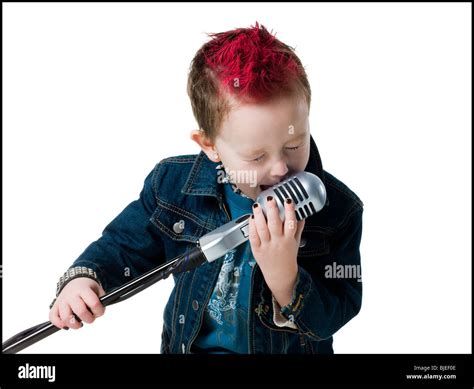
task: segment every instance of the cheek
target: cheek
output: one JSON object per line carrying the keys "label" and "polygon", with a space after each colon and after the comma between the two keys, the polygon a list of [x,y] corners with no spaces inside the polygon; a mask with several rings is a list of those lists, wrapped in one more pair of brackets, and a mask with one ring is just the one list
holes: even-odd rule
{"label": "cheek", "polygon": [[305,168],[308,162],[309,158],[309,149],[307,150],[303,150],[294,153],[289,156],[287,161],[289,170],[292,172],[296,172],[303,171]]}
{"label": "cheek", "polygon": [[295,165],[295,169],[299,171],[303,171],[307,165],[308,161],[309,161],[310,149],[309,145],[306,147],[299,153],[295,156],[293,161]]}
{"label": "cheek", "polygon": [[234,183],[238,184],[238,186],[242,188],[247,187],[253,188],[257,186],[258,182],[263,178],[266,171],[264,167],[259,166],[255,166],[255,164],[242,162],[237,162],[233,164],[224,164],[228,172],[231,176]]}
{"label": "cheek", "polygon": [[243,165],[242,166],[242,171],[249,177],[251,177],[252,184],[255,185],[261,181],[265,176],[265,171],[266,173],[265,167],[259,166],[255,166],[255,164],[245,164]]}

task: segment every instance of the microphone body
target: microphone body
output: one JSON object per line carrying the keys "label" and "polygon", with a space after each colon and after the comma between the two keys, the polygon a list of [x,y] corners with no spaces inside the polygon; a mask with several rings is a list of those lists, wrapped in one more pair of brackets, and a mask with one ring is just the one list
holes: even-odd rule
{"label": "microphone body", "polygon": [[[320,211],[325,205],[327,196],[325,187],[319,177],[311,173],[303,171],[293,175],[280,183],[264,191],[257,197],[256,201],[261,207],[266,216],[266,200],[267,196],[271,196],[275,198],[279,211],[280,217],[284,222],[285,212],[284,203],[287,198],[291,198],[295,206],[296,220],[302,220]],[[252,214],[247,214],[240,217],[236,220],[231,221],[201,237],[198,241],[199,246],[207,261],[211,262],[224,255],[230,250],[240,245],[249,239],[249,218]]]}

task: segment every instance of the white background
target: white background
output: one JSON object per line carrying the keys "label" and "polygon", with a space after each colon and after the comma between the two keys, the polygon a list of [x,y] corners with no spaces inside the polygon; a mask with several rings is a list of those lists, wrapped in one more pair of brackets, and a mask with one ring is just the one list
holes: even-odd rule
{"label": "white background", "polygon": [[[188,66],[197,49],[208,39],[205,34],[261,23],[296,50],[307,70],[312,88],[311,130],[320,150],[325,168],[352,188],[365,203],[362,253],[364,298],[361,312],[335,335],[335,353],[471,353],[471,4],[399,4],[146,4],[36,4],[3,4],[3,340],[30,326],[48,320],[48,305],[54,296],[57,279],[127,204],[137,198],[147,173],[164,157],[200,152],[188,135],[196,126],[186,92]],[[172,287],[171,278],[118,305],[109,307],[105,316],[77,331],[62,331],[22,351],[30,353],[159,353],[162,313]]]}

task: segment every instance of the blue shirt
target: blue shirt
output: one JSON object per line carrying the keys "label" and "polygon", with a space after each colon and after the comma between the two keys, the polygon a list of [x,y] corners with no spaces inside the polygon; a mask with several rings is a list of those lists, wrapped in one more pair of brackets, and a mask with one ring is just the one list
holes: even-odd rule
{"label": "blue shirt", "polygon": [[[231,353],[248,354],[248,322],[251,278],[252,270],[256,262],[252,253],[249,241],[226,253],[216,285],[204,313],[203,325],[193,345],[193,352],[222,353]],[[245,214],[252,213],[253,200],[245,197],[234,192],[230,184],[224,184],[224,199],[230,211],[232,221]]]}

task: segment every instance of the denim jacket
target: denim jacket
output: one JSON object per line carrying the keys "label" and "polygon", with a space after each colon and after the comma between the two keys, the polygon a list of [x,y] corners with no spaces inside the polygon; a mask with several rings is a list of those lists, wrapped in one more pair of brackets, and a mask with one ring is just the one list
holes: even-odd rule
{"label": "denim jacket", "polygon": [[[345,274],[343,269],[360,269],[360,245],[362,230],[363,203],[349,188],[323,169],[315,141],[311,138],[310,158],[305,170],[318,175],[326,186],[327,204],[321,211],[306,220],[298,253],[298,275],[291,304],[281,309],[281,314],[295,324],[296,328],[276,326],[273,320],[272,295],[257,264],[253,269],[249,299],[248,336],[248,348],[250,353],[280,354],[285,353],[333,353],[332,336],[359,312],[361,307],[362,291],[361,279]],[[88,246],[72,266],[85,266],[94,269],[104,289],[108,292],[121,285],[194,247],[200,237],[230,220],[223,198],[222,186],[216,179],[216,165],[202,152],[197,155],[186,155],[167,158],[158,163],[147,177],[138,199],[132,202],[105,228],[101,237]],[[223,260],[219,259],[181,273],[173,274],[175,284],[165,309],[161,353],[190,353],[192,344],[202,326],[204,311],[214,288]]]}

